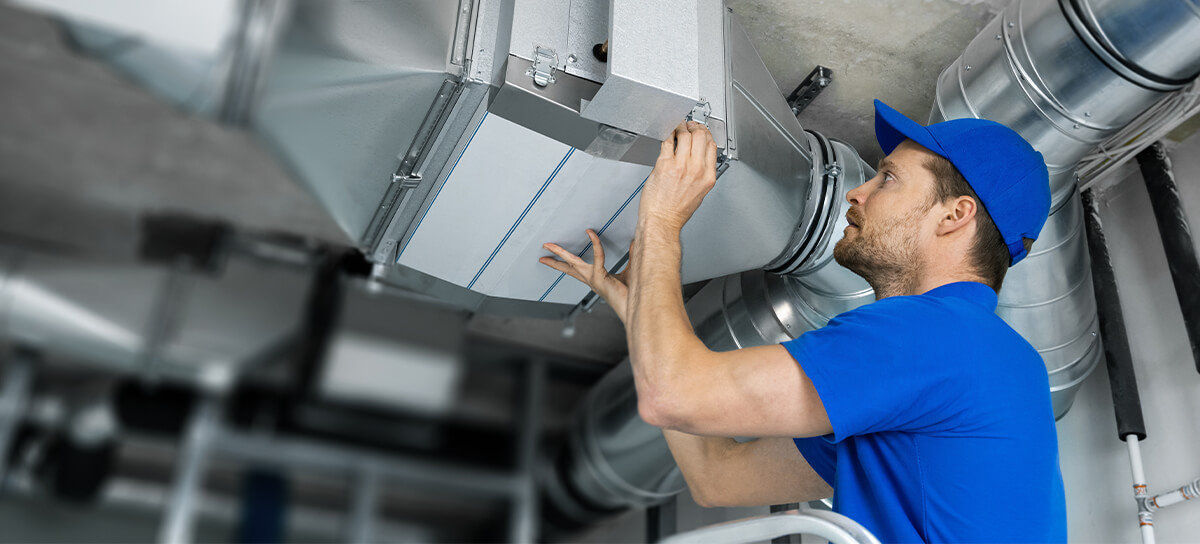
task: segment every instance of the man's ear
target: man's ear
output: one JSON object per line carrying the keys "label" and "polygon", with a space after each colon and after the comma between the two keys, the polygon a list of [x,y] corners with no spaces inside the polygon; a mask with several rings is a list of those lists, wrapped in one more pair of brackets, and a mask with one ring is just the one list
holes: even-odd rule
{"label": "man's ear", "polygon": [[948,235],[962,230],[974,222],[978,209],[978,204],[972,197],[963,195],[943,203],[943,214],[938,224],[936,232],[939,236]]}

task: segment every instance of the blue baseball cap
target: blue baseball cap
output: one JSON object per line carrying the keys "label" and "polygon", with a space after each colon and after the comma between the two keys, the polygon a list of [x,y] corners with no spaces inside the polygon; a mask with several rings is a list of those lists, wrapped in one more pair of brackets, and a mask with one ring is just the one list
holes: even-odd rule
{"label": "blue baseball cap", "polygon": [[955,119],[924,126],[910,119],[879,100],[874,100],[876,138],[885,154],[889,154],[906,138],[951,161],[975,192],[1000,232],[1011,256],[1010,267],[1027,255],[1023,238],[1036,240],[1048,217],[1051,198],[1048,172],[1042,155],[1016,132],[997,122],[973,118]]}

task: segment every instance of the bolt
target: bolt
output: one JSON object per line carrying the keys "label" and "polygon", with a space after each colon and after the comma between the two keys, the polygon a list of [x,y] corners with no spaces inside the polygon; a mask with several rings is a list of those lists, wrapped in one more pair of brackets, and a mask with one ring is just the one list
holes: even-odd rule
{"label": "bolt", "polygon": [[1002,35],[1000,34],[996,34],[995,37],[996,40],[1000,40],[1002,39]]}
{"label": "bolt", "polygon": [[1079,128],[1079,124],[1074,124],[1073,127],[1074,129],[1078,129]]}
{"label": "bolt", "polygon": [[1008,28],[1014,28],[1015,26],[1016,25],[1012,22],[1008,22],[1007,24]]}
{"label": "bolt", "polygon": [[1089,112],[1084,112],[1085,117],[1090,117],[1093,115]]}
{"label": "bolt", "polygon": [[573,63],[577,62],[578,58],[573,54],[569,54],[567,58],[568,63]]}
{"label": "bolt", "polygon": [[969,71],[973,68],[969,65],[965,65],[965,71]]}
{"label": "bolt", "polygon": [[826,87],[830,82],[831,81],[827,78],[821,78],[817,80],[817,85],[820,87]]}

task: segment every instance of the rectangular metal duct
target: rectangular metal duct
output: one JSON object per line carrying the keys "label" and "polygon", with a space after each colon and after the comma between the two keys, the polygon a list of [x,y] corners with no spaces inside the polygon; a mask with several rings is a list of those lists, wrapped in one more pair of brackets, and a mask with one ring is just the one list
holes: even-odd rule
{"label": "rectangular metal duct", "polygon": [[[633,234],[639,194],[664,139],[679,122],[689,117],[708,124],[722,153],[719,183],[683,233],[685,283],[790,261],[806,253],[824,190],[809,154],[813,137],[803,132],[735,16],[720,0],[523,0],[397,1],[243,0],[241,15],[216,53],[189,57],[190,71],[164,78],[164,68],[181,55],[151,42],[136,42],[117,51],[100,46],[113,41],[93,27],[73,26],[77,40],[151,88],[195,111],[246,124],[260,135],[346,232],[383,269],[402,266],[487,297],[574,304],[586,295],[586,288],[537,263],[542,243],[552,241],[580,254],[589,250],[584,228],[598,229],[614,264],[625,252]],[[607,58],[592,53],[594,46],[608,43]]]}

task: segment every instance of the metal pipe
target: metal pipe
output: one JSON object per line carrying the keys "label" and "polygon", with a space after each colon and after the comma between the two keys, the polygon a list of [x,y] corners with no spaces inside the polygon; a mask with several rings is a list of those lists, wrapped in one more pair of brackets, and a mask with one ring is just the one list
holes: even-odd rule
{"label": "metal pipe", "polygon": [[217,399],[207,398],[195,407],[189,425],[167,504],[163,523],[160,529],[158,541],[165,544],[180,544],[192,542],[194,526],[197,510],[196,506],[203,491],[203,480],[211,447],[218,429],[220,408]]}
{"label": "metal pipe", "polygon": [[1197,257],[1196,247],[1173,174],[1170,160],[1162,143],[1155,143],[1136,156],[1147,189],[1179,303],[1196,368],[1200,373],[1200,261]]}
{"label": "metal pipe", "polygon": [[541,435],[542,415],[546,383],[546,366],[543,361],[535,360],[528,363],[525,369],[525,386],[520,408],[522,417],[517,446],[518,473],[519,482],[517,491],[514,495],[514,502],[510,522],[510,543],[531,543],[537,540],[537,527],[539,518],[537,489],[534,482],[533,473],[538,455],[538,445]]}
{"label": "metal pipe", "polygon": [[1099,325],[1104,338],[1104,352],[1117,425],[1118,439],[1125,440],[1132,435],[1139,440],[1147,438],[1136,377],[1120,302],[1119,292],[1093,189],[1082,193],[1082,200],[1086,209],[1087,237],[1094,283],[1094,295],[1097,301]]}
{"label": "metal pipe", "polygon": [[[1135,0],[1122,3],[1119,9],[1108,0],[1014,0],[969,44],[962,55],[939,76],[930,123],[964,116],[996,120],[1016,130],[1043,155],[1051,172],[1052,212],[1030,258],[1010,270],[996,312],[1040,351],[1050,374],[1057,418],[1069,409],[1076,390],[1099,361],[1094,290],[1087,287],[1089,272],[1076,199],[1075,167],[1080,158],[1169,92],[1183,85],[1151,84],[1130,65],[1171,77],[1195,73],[1191,68],[1200,66],[1200,48],[1194,47],[1200,31],[1200,12],[1190,0]],[[1127,25],[1129,18],[1154,20],[1156,24],[1136,26]],[[1155,60],[1159,54],[1172,60]]]}
{"label": "metal pipe", "polygon": [[368,544],[376,541],[375,526],[379,500],[381,479],[374,466],[369,464],[361,468],[355,482],[352,496],[346,541],[355,544]]}
{"label": "metal pipe", "polygon": [[1155,544],[1155,537],[1153,527],[1153,515],[1147,503],[1148,498],[1138,436],[1131,434],[1125,438],[1129,455],[1134,494],[1138,507],[1138,522],[1143,544]]}
{"label": "metal pipe", "polygon": [[33,354],[25,350],[18,349],[13,351],[4,373],[3,381],[0,385],[0,492],[4,491],[9,454],[13,439],[29,404],[29,398],[33,375]]}
{"label": "metal pipe", "polygon": [[306,284],[303,271],[288,267],[270,267],[242,259],[228,259],[219,276],[133,262],[92,259],[33,251],[0,245],[0,343],[29,347],[50,356],[99,366],[116,371],[190,383],[213,379],[222,380],[276,352],[295,337]]}
{"label": "metal pipe", "polygon": [[805,508],[798,511],[750,518],[712,526],[680,534],[664,540],[661,544],[695,544],[716,543],[727,544],[760,542],[787,535],[800,534],[813,535],[836,544],[879,544],[879,540],[865,528],[848,517],[832,512]]}

